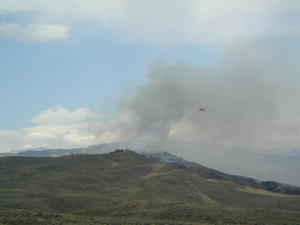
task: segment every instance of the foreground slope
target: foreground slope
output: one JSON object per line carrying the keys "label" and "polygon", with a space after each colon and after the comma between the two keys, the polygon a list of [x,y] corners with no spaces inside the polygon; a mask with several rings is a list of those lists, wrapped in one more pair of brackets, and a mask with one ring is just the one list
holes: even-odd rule
{"label": "foreground slope", "polygon": [[[253,187],[243,185],[236,177],[227,175],[207,168],[200,165],[186,166],[176,163],[167,163],[129,151],[116,151],[116,152],[100,155],[73,155],[54,158],[6,157],[0,158],[0,208],[9,218],[24,214],[24,218],[37,218],[36,212],[47,224],[51,224],[52,215],[64,215],[62,220],[69,219],[69,224],[76,223],[75,216],[86,216],[88,221],[90,217],[99,219],[99,225],[105,217],[109,222],[112,218],[129,221],[167,221],[199,222],[213,223],[222,221],[227,224],[239,222],[241,224],[253,224],[257,222],[263,222],[267,224],[295,224],[300,223],[300,196],[273,192]],[[12,224],[12,222],[2,217],[2,224]]]}

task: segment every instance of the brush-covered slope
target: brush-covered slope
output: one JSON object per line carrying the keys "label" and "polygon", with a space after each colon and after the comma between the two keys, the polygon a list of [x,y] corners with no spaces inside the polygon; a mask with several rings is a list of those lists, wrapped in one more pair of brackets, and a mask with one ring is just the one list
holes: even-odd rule
{"label": "brush-covered slope", "polygon": [[[144,221],[148,219],[169,221],[174,220],[195,222],[199,221],[213,223],[221,221],[227,224],[247,220],[252,225],[256,221],[263,221],[267,224],[284,224],[283,221],[289,221],[289,225],[300,223],[300,214],[296,211],[300,210],[300,196],[272,192],[261,189],[240,184],[224,174],[199,165],[195,165],[188,167],[181,164],[161,162],[157,159],[151,158],[129,151],[116,151],[116,152],[100,155],[73,155],[54,158],[6,157],[0,158],[0,209],[8,215],[19,215],[16,210],[24,210],[21,212],[37,212],[58,213],[71,213],[75,219],[76,215],[93,216],[97,218],[136,218]],[[1,217],[0,224],[11,224]],[[290,210],[289,212],[285,211],[269,211],[272,210]]]}
{"label": "brush-covered slope", "polygon": [[[91,146],[85,148],[67,149],[42,149],[28,150],[17,153],[16,154],[8,153],[1,155],[0,156],[16,156],[39,157],[58,157],[73,154],[101,154],[111,152],[116,149],[121,145],[118,143],[111,143],[109,144],[102,144]],[[300,188],[293,186],[272,181],[267,181],[265,182],[250,178],[246,177],[238,176],[232,176],[210,169],[204,168],[209,175],[213,178],[216,177],[220,179],[231,180],[237,183],[244,185],[267,190],[279,193],[287,194],[300,195]],[[171,154],[167,152],[142,152],[141,154],[149,158],[153,158],[158,160],[162,162],[173,163],[177,163],[187,167],[190,167],[198,165],[197,163],[188,161],[184,159]],[[294,169],[298,166],[293,165]]]}

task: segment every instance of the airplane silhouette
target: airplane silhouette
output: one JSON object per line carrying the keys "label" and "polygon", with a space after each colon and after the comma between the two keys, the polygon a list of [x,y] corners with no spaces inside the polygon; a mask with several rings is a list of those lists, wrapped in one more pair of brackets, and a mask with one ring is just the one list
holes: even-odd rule
{"label": "airplane silhouette", "polygon": [[206,109],[205,108],[200,106],[199,109],[200,112],[206,112]]}

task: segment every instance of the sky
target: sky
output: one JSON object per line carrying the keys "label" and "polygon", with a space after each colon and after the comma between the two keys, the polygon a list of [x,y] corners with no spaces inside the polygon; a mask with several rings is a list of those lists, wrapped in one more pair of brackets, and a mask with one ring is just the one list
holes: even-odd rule
{"label": "sky", "polygon": [[[163,0],[141,1],[125,0],[0,0],[0,153],[35,148],[67,148],[104,143],[119,142],[126,146],[140,150],[164,149],[184,155],[201,157],[200,149],[205,149],[205,154],[224,154],[224,151],[238,148],[253,152],[283,152],[299,148],[300,138],[299,71],[299,67],[300,3],[294,0]],[[199,106],[206,107],[206,113],[199,112]],[[180,149],[174,146],[187,146]]]}

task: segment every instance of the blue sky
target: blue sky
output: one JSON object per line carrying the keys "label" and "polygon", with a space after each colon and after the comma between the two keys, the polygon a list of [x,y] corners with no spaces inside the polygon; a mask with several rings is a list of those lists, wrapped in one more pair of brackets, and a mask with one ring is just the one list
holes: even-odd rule
{"label": "blue sky", "polygon": [[[272,146],[278,136],[287,136],[287,139],[278,141],[288,148],[298,146],[297,135],[300,131],[291,128],[291,119],[283,120],[288,115],[295,117],[292,121],[298,121],[297,115],[300,110],[295,104],[299,92],[297,88],[299,26],[298,22],[300,7],[299,3],[291,0],[284,1],[262,0],[243,1],[233,0],[224,1],[220,0],[166,0],[162,1],[104,0],[43,0],[0,0],[0,106],[1,110],[0,125],[0,152],[29,148],[46,147],[72,147],[123,140],[141,135],[150,131],[140,131],[141,123],[127,130],[133,120],[135,108],[120,107],[128,98],[131,103],[138,99],[137,94],[162,83],[159,79],[147,76],[152,73],[158,77],[171,73],[178,74],[169,79],[176,83],[181,76],[198,81],[207,91],[203,93],[196,88],[190,96],[216,98],[209,88],[219,86],[223,88],[238,83],[239,78],[235,77],[230,85],[222,77],[228,76],[229,71],[238,71],[245,61],[254,62],[253,67],[249,71],[261,64],[271,68],[256,81],[246,78],[245,82],[269,88],[255,82],[266,79],[273,87],[272,101],[277,98],[287,109],[279,112],[269,129],[273,130],[264,144],[256,137],[253,145],[243,141],[243,137],[226,139],[220,146],[226,146],[227,142],[233,143],[230,147],[238,147],[269,146],[277,151],[280,147]],[[169,134],[173,134],[175,129],[185,131],[185,137],[194,136],[186,129],[190,114],[186,112],[182,117],[178,118],[167,128]],[[264,116],[261,112],[260,105],[254,105],[260,118],[252,122],[259,124]],[[218,73],[214,86],[205,77],[209,74],[214,74]],[[231,103],[232,97],[239,103],[236,92],[223,101]],[[255,90],[244,98],[251,99]],[[233,117],[230,113],[227,118],[223,118],[222,122]],[[204,79],[194,78],[194,72]],[[209,140],[214,141],[215,137],[207,135]],[[240,77],[248,73],[242,69]],[[139,115],[138,121],[143,121],[143,115]],[[158,72],[160,63],[165,65]],[[162,103],[162,108],[167,104]],[[294,134],[289,134],[290,129]]]}
{"label": "blue sky", "polygon": [[[1,71],[1,81],[0,86],[2,110],[3,115],[0,119],[1,129],[17,129],[30,125],[29,120],[40,111],[57,106],[63,106],[71,110],[81,107],[86,107],[98,112],[106,111],[111,108],[107,105],[116,103],[120,95],[125,91],[136,86],[140,83],[147,81],[147,69],[156,63],[162,61],[169,63],[183,62],[198,65],[208,66],[215,63],[218,59],[218,52],[205,46],[195,46],[186,44],[167,46],[137,43],[129,40],[125,41],[106,33],[106,36],[94,37],[70,37],[70,39],[59,42],[28,42],[2,39],[0,43]],[[5,21],[5,17],[1,18]]]}

